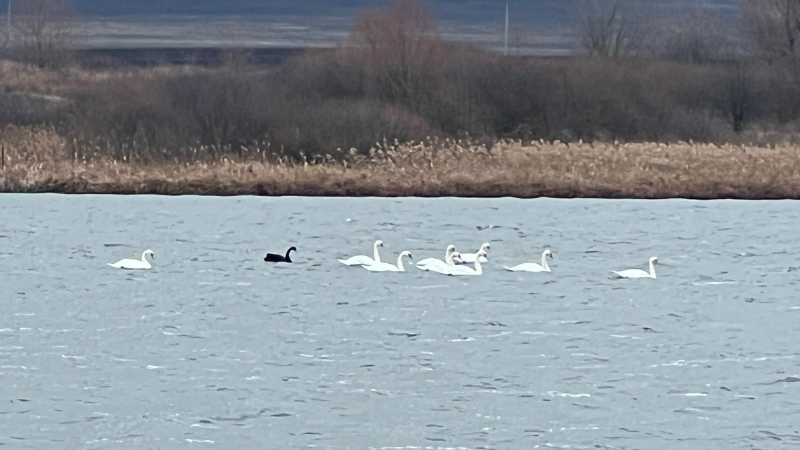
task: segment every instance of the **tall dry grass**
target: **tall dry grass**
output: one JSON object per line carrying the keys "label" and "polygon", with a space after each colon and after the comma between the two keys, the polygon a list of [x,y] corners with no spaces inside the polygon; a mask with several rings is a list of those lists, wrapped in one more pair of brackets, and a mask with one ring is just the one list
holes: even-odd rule
{"label": "tall dry grass", "polygon": [[302,161],[274,158],[262,160],[247,156],[206,161],[141,164],[99,158],[84,160],[69,152],[67,142],[53,130],[7,127],[0,135],[0,149],[4,149],[5,159],[0,169],[0,190],[7,192],[120,193],[233,195],[242,194],[274,195],[377,196],[468,196],[658,198],[800,198],[800,153],[791,144],[768,147],[682,143],[674,144],[641,143],[569,144],[539,141],[501,141],[491,146],[449,139],[432,139],[418,143],[379,143],[367,153],[355,152],[343,161],[327,158]]}
{"label": "tall dry grass", "polygon": [[206,68],[194,66],[181,66],[167,65],[155,67],[128,67],[101,69],[89,69],[74,65],[58,69],[48,69],[6,59],[0,59],[0,90],[7,91],[30,93],[40,95],[69,96],[79,89],[91,88],[99,83],[115,80],[125,81],[133,79],[142,80],[150,80],[159,78],[206,72]]}

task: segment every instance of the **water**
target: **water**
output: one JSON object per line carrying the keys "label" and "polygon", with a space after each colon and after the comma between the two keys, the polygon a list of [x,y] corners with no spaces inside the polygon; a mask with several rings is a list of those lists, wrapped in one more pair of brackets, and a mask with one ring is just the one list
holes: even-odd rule
{"label": "water", "polygon": [[[197,448],[296,449],[515,449],[546,448],[683,449],[780,448],[800,445],[800,356],[799,239],[800,204],[794,202],[668,201],[236,198],[0,195],[0,288],[0,446],[16,449]],[[482,278],[456,279],[429,273],[377,274],[336,264],[333,258],[368,252],[374,238],[386,240],[385,255],[410,248],[418,259],[440,255],[448,242],[465,249],[492,241],[491,264]],[[497,268],[536,258],[546,244],[556,251],[553,274],[512,274]],[[143,273],[115,271],[104,264],[149,249],[157,251],[156,270]],[[620,281],[607,278],[608,270],[645,266],[649,255],[660,256],[659,280]],[[282,252],[290,243],[299,246],[296,265],[267,266],[260,260],[266,250]]]}
{"label": "water", "polygon": [[[346,42],[358,13],[350,12],[342,15],[261,15],[257,14],[239,15],[196,15],[176,14],[111,17],[88,17],[81,20],[76,38],[82,48],[150,50],[201,47],[218,48],[222,47],[283,48],[332,47]],[[514,54],[567,55],[575,49],[574,38],[569,28],[562,28],[563,21],[546,19],[542,22],[521,21],[512,28],[510,47]],[[466,20],[455,17],[446,18],[437,24],[442,36],[445,40],[470,43],[488,49],[501,49],[503,44],[503,8],[492,14],[480,13],[480,20]]]}

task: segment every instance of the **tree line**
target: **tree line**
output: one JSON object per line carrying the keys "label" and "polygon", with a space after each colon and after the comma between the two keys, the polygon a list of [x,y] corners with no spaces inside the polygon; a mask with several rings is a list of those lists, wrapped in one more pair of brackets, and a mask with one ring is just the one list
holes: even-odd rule
{"label": "tree line", "polygon": [[[505,56],[468,45],[445,41],[422,1],[396,0],[386,7],[365,11],[356,19],[348,40],[334,49],[309,50],[281,65],[266,67],[248,63],[247,52],[232,53],[220,67],[142,73],[120,77],[110,76],[70,89],[67,101],[55,108],[21,107],[0,95],[0,122],[51,126],[70,139],[71,152],[89,157],[110,155],[128,160],[178,159],[246,155],[254,148],[282,157],[346,157],[354,151],[363,152],[383,140],[418,140],[439,135],[492,142],[502,138],[522,139],[676,141],[730,142],[795,138],[800,121],[800,0],[742,0],[738,13],[721,13],[695,8],[666,16],[653,13],[652,2],[633,0],[576,0],[572,26],[579,51],[572,57]],[[76,20],[65,0],[27,0],[26,5],[53,5],[49,13],[34,9],[27,20],[17,15],[18,58],[41,67],[54,68],[68,63],[69,37]]]}

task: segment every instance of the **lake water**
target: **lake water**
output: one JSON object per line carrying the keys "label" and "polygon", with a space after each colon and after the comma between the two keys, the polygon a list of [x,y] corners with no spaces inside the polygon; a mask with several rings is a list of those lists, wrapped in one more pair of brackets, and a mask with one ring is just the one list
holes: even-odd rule
{"label": "lake water", "polygon": [[[297,48],[334,47],[347,41],[358,13],[351,11],[341,15],[261,15],[257,14],[237,15],[185,15],[177,14],[107,17],[84,17],[77,29],[76,40],[81,48],[128,49],[190,48],[202,47]],[[569,55],[574,49],[574,35],[563,19],[555,19],[550,16],[538,16],[540,20],[518,20],[510,29],[509,46],[512,54],[550,56]],[[444,18],[438,24],[443,38],[449,41],[464,42],[488,49],[500,50],[503,46],[503,6],[488,13],[483,11],[477,21],[456,17]]]}
{"label": "lake water", "polygon": [[[0,446],[16,449],[146,449],[525,449],[536,448],[683,449],[785,448],[800,446],[800,241],[797,237],[800,206],[798,202],[404,199],[238,198],[4,195],[0,199]],[[373,273],[337,264],[334,258],[369,252],[376,237],[386,241],[385,258],[409,248],[417,259],[440,256],[448,242],[467,250],[491,240],[490,265],[482,277],[464,279],[414,271],[399,274]],[[501,266],[536,259],[547,244],[556,252],[553,274],[516,274],[499,270]],[[157,252],[156,269],[141,273],[117,271],[104,264],[138,254],[147,247]],[[608,270],[643,266],[652,254],[660,257],[657,280],[610,280]],[[261,261],[265,250],[281,252],[296,244],[296,265],[268,266]]]}

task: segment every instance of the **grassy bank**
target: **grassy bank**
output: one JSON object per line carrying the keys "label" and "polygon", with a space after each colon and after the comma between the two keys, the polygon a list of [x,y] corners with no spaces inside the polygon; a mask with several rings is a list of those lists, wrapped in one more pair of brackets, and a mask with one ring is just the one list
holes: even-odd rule
{"label": "grassy bank", "polygon": [[[70,63],[70,59],[0,61],[0,148],[5,154],[0,165],[0,190],[29,191],[194,194],[493,196],[759,198],[799,198],[800,190],[796,145],[800,140],[800,67],[794,60],[763,55],[683,47],[684,35],[674,34],[671,47],[627,54],[589,52],[592,57],[542,58],[503,55],[442,39],[435,22],[419,3],[409,0],[362,12],[354,21],[351,33],[336,49],[304,50],[273,64],[261,64],[251,51],[237,49],[218,53],[213,63],[145,67]],[[583,144],[621,141],[631,144]]]}
{"label": "grassy bank", "polygon": [[66,157],[67,142],[54,132],[46,130],[14,129],[5,131],[0,141],[0,147],[5,149],[5,162],[0,171],[0,190],[7,192],[37,192],[150,194],[382,196],[468,196],[658,198],[678,197],[708,199],[721,198],[800,198],[800,154],[794,146],[759,147],[681,143],[668,145],[648,143],[628,144],[570,144],[542,142],[501,141],[491,147],[449,140],[433,140],[415,144],[385,144],[377,146],[367,154],[355,154],[348,161],[318,160],[310,162],[247,157],[188,162],[130,163],[106,158],[87,161]]}

